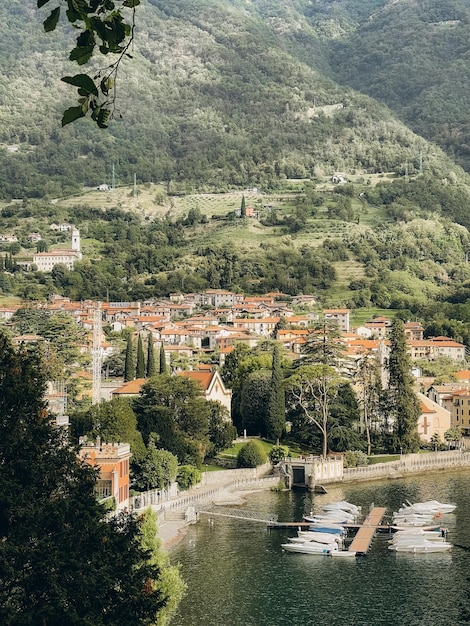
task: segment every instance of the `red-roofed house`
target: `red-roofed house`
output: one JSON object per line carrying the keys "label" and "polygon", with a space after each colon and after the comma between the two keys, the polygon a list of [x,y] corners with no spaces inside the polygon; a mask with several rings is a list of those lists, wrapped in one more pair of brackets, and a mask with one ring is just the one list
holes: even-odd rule
{"label": "red-roofed house", "polygon": [[85,442],[79,452],[79,457],[89,465],[99,467],[100,473],[95,489],[97,497],[101,500],[113,497],[115,498],[117,508],[122,509],[128,506],[129,502],[129,461],[131,457],[130,444],[126,443],[101,443],[98,441],[95,443]]}
{"label": "red-roofed house", "polygon": [[232,391],[226,388],[218,371],[182,371],[177,373],[180,376],[187,377],[198,382],[202,387],[206,400],[218,401],[222,406],[226,407],[230,416],[231,410],[231,405]]}
{"label": "red-roofed house", "polygon": [[143,385],[147,380],[146,378],[139,378],[124,383],[122,386],[116,389],[112,393],[113,397],[131,397],[139,395],[141,389]]}

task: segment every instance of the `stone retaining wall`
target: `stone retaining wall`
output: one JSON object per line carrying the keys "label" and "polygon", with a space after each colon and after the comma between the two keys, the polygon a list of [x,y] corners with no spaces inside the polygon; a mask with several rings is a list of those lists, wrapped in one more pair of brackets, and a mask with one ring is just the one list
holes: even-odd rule
{"label": "stone retaining wall", "polygon": [[202,487],[211,486],[225,486],[230,485],[239,480],[253,480],[272,473],[272,466],[270,462],[255,468],[249,468],[225,470],[216,471],[203,473],[201,484]]}
{"label": "stone retaining wall", "polygon": [[417,474],[432,471],[463,467],[470,467],[470,452],[451,451],[423,454],[414,454],[404,455],[398,460],[394,462],[381,463],[362,467],[352,468],[345,468],[343,472],[343,482],[380,479],[385,478],[399,478],[411,474]]}

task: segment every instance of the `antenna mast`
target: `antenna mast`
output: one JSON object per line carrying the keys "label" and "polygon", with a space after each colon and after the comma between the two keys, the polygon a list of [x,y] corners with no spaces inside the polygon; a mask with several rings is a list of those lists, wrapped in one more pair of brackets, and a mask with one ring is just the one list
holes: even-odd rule
{"label": "antenna mast", "polygon": [[96,302],[94,311],[93,328],[93,377],[92,400],[92,404],[99,404],[101,400],[101,378],[102,356],[101,343],[102,325],[101,302]]}

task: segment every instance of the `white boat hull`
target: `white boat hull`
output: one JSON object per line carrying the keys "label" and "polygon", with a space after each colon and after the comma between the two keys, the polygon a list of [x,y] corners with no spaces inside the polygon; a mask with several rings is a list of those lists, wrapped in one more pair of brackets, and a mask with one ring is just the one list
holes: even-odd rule
{"label": "white boat hull", "polygon": [[315,544],[312,542],[305,542],[301,543],[292,543],[282,544],[281,546],[285,551],[290,552],[306,554],[313,554],[326,555],[333,551],[337,551],[337,544]]}

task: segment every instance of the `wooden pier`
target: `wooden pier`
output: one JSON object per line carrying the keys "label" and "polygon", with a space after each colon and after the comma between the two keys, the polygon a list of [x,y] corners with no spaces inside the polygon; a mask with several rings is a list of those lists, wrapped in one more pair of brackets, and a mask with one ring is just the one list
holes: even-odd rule
{"label": "wooden pier", "polygon": [[356,554],[366,554],[369,549],[373,538],[378,528],[381,524],[382,519],[386,511],[386,509],[382,507],[374,507],[364,521],[362,525],[360,525],[356,534],[347,551],[358,553]]}

